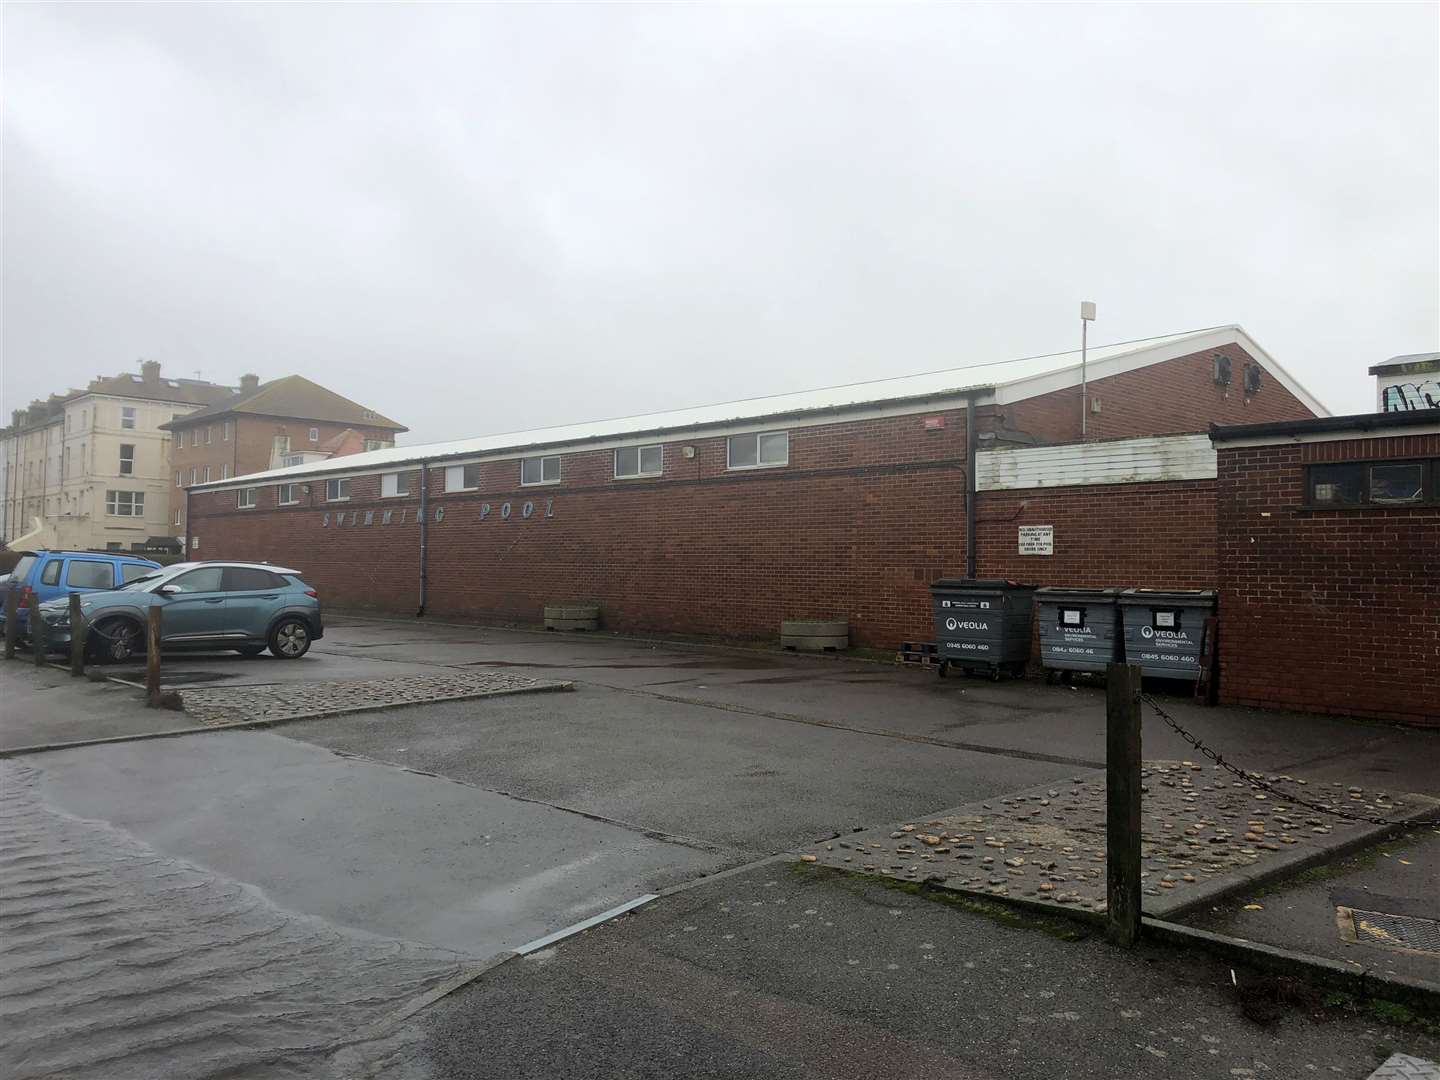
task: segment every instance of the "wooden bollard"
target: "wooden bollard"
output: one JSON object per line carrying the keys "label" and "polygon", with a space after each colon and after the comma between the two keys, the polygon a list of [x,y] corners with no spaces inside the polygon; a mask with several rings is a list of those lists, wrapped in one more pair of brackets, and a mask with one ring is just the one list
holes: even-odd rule
{"label": "wooden bollard", "polygon": [[45,621],[40,613],[38,602],[32,602],[29,609],[30,614],[28,619],[32,654],[32,661],[36,667],[42,666],[47,660],[48,645]]}
{"label": "wooden bollard", "polygon": [[158,605],[148,608],[146,627],[146,680],[147,704],[153,707],[158,707],[161,694],[160,685],[160,654],[162,609]]}
{"label": "wooden bollard", "polygon": [[1141,870],[1141,669],[1138,665],[1110,663],[1107,668],[1106,812],[1107,925],[1106,936],[1111,942],[1126,946],[1134,945],[1140,935],[1142,911]]}
{"label": "wooden bollard", "polygon": [[88,627],[82,613],[80,593],[72,593],[69,598],[69,618],[71,639],[70,648],[70,673],[72,677],[83,677],[85,673],[85,657]]}
{"label": "wooden bollard", "polygon": [[6,660],[14,659],[18,634],[18,605],[19,591],[15,588],[7,588],[4,605],[5,618],[3,655]]}

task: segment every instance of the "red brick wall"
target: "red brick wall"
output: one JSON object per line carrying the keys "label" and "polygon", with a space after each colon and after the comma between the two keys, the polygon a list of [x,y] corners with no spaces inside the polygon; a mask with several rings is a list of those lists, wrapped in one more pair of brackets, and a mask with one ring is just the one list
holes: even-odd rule
{"label": "red brick wall", "polygon": [[1220,688],[1225,702],[1396,719],[1440,725],[1440,508],[1312,510],[1303,507],[1303,466],[1309,462],[1440,455],[1440,436],[1430,435],[1245,448],[1219,446],[1218,517],[1222,622]]}
{"label": "red brick wall", "polygon": [[[1238,424],[1310,418],[1315,414],[1266,371],[1259,391],[1250,396],[1242,390],[1243,367],[1250,356],[1239,345],[1228,345],[1088,383],[1089,396],[1100,400],[1102,412],[1089,414],[1087,438],[1102,439],[1202,431],[1211,423]],[[1080,440],[1080,391],[1078,387],[1048,394],[1002,407],[1008,429],[1032,433],[1051,443]],[[1233,381],[1227,388],[1214,383],[1213,355],[1220,352],[1232,358]]]}
{"label": "red brick wall", "polygon": [[[982,577],[1001,577],[1034,584],[1085,587],[1214,588],[1216,584],[1215,481],[1195,480],[980,493],[977,521],[977,570]],[[1049,557],[1018,554],[1018,528],[1022,525],[1053,525],[1055,553]]]}

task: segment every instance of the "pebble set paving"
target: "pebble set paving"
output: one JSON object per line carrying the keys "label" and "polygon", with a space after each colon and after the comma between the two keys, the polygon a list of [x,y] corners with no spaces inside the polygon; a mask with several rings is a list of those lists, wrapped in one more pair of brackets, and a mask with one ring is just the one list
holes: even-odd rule
{"label": "pebble set paving", "polygon": [[[1093,774],[969,805],[927,819],[845,835],[809,847],[801,860],[837,868],[935,884],[962,891],[1017,897],[1096,911],[1106,910],[1104,774]],[[1219,768],[1186,761],[1148,761],[1142,771],[1142,885],[1145,910],[1154,914],[1180,907],[1195,892],[1292,849],[1332,847],[1363,825],[1291,804],[1232,777]],[[1367,791],[1340,783],[1315,784],[1281,774],[1267,779],[1289,786],[1310,800],[1367,816],[1399,817],[1413,807],[1383,791]]]}
{"label": "pebble set paving", "polygon": [[280,684],[257,686],[188,689],[180,692],[185,712],[204,724],[217,725],[238,722],[300,719],[452,700],[572,689],[573,683],[535,678],[503,671],[474,671],[402,676],[396,678],[331,682]]}

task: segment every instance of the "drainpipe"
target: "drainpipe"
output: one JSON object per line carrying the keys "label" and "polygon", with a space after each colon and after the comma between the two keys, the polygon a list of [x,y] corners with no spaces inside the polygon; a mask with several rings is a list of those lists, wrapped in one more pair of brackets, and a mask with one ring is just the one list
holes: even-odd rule
{"label": "drainpipe", "polygon": [[967,447],[966,470],[966,576],[971,579],[976,578],[977,568],[976,515],[977,483],[977,466],[976,462],[977,440],[975,404],[973,397],[966,400],[966,427]]}
{"label": "drainpipe", "polygon": [[419,513],[420,519],[419,542],[419,602],[416,618],[424,617],[427,598],[428,536],[429,514],[428,481],[429,462],[422,462],[420,474],[420,506]]}
{"label": "drainpipe", "polygon": [[191,488],[188,486],[184,488],[185,494],[185,522],[184,549],[182,553],[182,561],[188,560],[190,556],[191,546],[192,514]]}

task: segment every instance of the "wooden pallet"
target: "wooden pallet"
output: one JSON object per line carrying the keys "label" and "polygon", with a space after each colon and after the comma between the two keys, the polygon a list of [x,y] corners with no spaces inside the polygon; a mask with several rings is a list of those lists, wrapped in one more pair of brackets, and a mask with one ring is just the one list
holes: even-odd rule
{"label": "wooden pallet", "polygon": [[903,642],[895,657],[895,662],[903,664],[915,664],[923,666],[935,666],[942,662],[936,643],[930,642]]}

